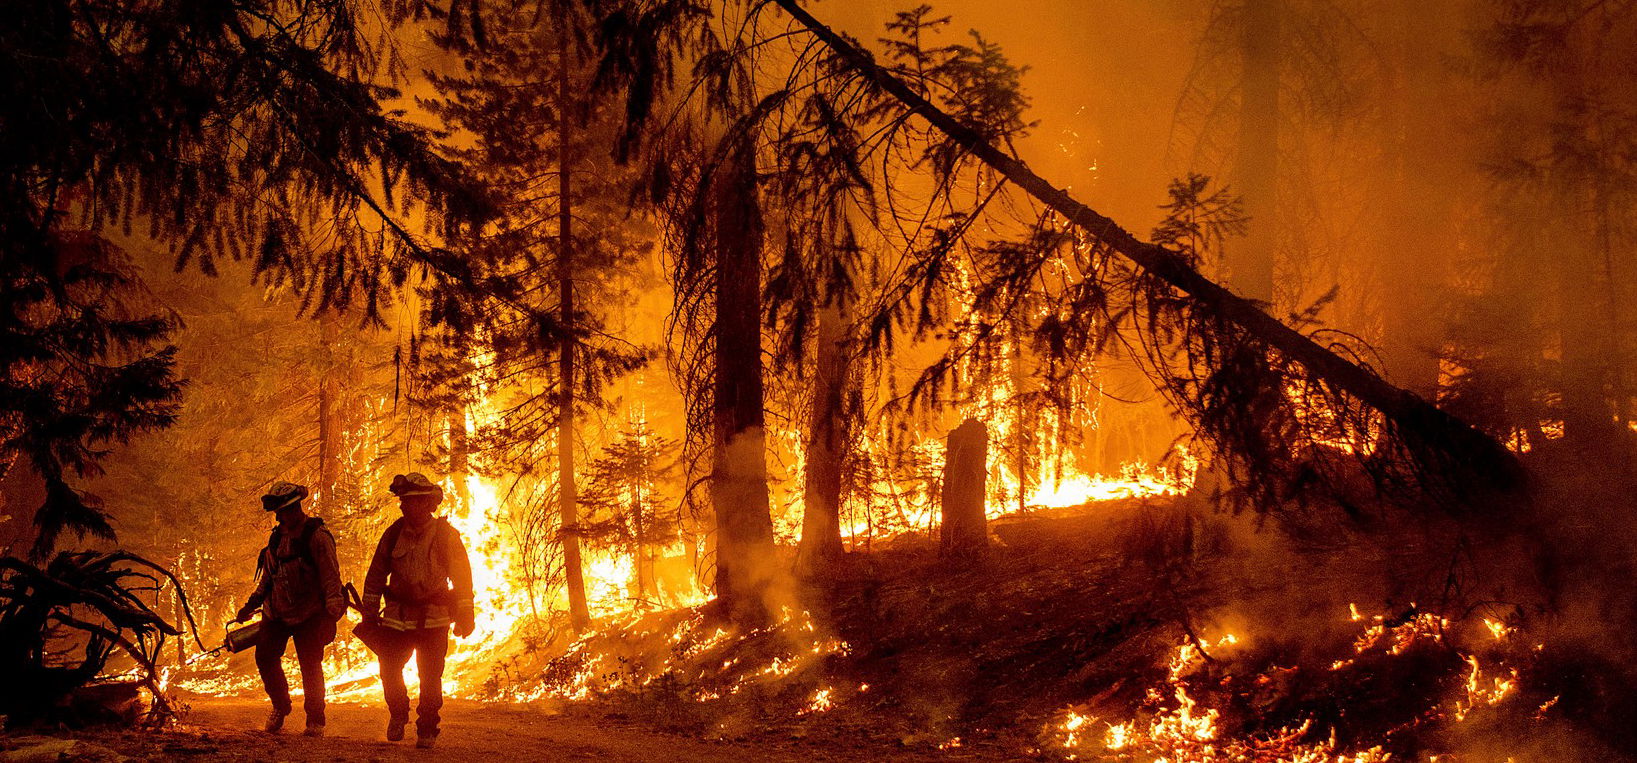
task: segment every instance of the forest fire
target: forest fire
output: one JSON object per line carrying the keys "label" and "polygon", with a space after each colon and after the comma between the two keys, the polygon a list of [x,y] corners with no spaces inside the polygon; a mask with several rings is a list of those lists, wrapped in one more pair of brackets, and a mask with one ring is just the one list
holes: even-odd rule
{"label": "forest fire", "polygon": [[[1182,762],[1239,760],[1368,762],[1398,759],[1381,745],[1364,739],[1342,747],[1334,729],[1323,728],[1313,717],[1277,729],[1229,735],[1222,730],[1224,708],[1243,708],[1244,700],[1235,693],[1255,694],[1260,687],[1291,682],[1297,667],[1273,666],[1260,675],[1246,676],[1234,674],[1232,648],[1244,646],[1234,635],[1225,635],[1208,646],[1191,641],[1180,646],[1168,666],[1165,683],[1148,689],[1141,717],[1113,724],[1071,708],[1045,732],[1068,757],[1111,755],[1118,760],[1160,760]],[[1450,691],[1402,718],[1388,733],[1402,733],[1446,718],[1460,724],[1476,711],[1498,707],[1515,696],[1519,678],[1518,666],[1502,667],[1500,676],[1487,675],[1478,655],[1454,650],[1462,667]],[[1329,673],[1346,673],[1360,661],[1399,658],[1412,649],[1452,649],[1448,642],[1452,622],[1428,613],[1416,613],[1414,606],[1406,615],[1391,619],[1377,614],[1353,642],[1351,657],[1331,662]],[[1483,619],[1482,626],[1498,641],[1511,632],[1496,620]],[[1502,660],[1529,660],[1537,650],[1499,653]],[[1203,705],[1195,695],[1201,691],[1222,707]],[[1355,605],[1349,605],[1351,623],[1363,620]],[[1539,722],[1552,701],[1532,717]]]}
{"label": "forest fire", "polygon": [[0,38],[0,759],[352,759],[363,735],[457,759],[559,759],[565,737],[608,759],[940,758],[1153,761],[1623,760],[1637,756],[1637,319],[1628,315],[1637,268],[1637,2],[1597,0],[1323,3],[1258,0],[885,4],[860,0],[234,0],[15,0]]}
{"label": "forest fire", "polygon": [[1026,501],[1027,505],[1048,508],[1063,508],[1119,499],[1182,495],[1192,487],[1197,461],[1185,452],[1181,455],[1182,467],[1174,472],[1164,467],[1147,467],[1132,463],[1125,464],[1116,477],[1083,474],[1043,476]]}

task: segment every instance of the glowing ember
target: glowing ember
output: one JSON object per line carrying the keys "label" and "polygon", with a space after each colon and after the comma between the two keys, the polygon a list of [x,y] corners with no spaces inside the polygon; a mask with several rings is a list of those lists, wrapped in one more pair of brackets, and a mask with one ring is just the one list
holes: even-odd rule
{"label": "glowing ember", "polygon": [[798,712],[802,715],[825,712],[833,708],[832,691],[828,686],[816,691],[809,700],[806,707]]}

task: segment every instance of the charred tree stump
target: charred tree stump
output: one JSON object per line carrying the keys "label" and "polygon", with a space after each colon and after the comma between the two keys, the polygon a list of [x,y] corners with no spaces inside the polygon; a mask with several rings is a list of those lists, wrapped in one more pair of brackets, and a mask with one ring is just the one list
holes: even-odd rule
{"label": "charred tree stump", "polygon": [[942,517],[940,553],[945,556],[980,556],[987,549],[988,541],[985,510],[988,436],[987,428],[981,422],[969,418],[948,435],[942,489]]}

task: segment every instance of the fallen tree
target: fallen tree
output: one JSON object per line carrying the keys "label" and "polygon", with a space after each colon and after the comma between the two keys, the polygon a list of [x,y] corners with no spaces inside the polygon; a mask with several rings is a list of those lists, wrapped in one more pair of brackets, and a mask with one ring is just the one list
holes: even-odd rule
{"label": "fallen tree", "polygon": [[133,661],[132,679],[147,690],[153,700],[146,720],[160,724],[175,715],[166,697],[156,664],[167,637],[182,637],[183,629],[166,621],[138,594],[145,592],[158,593],[168,587],[175,592],[199,648],[197,628],[178,580],[171,572],[136,555],[121,551],[105,552],[60,552],[44,569],[14,557],[0,557],[0,712],[14,723],[69,720],[57,716],[60,707],[71,695],[102,677],[116,651]]}
{"label": "fallen tree", "polygon": [[1024,162],[993,143],[981,132],[955,118],[875,60],[873,56],[808,13],[797,0],[771,0],[856,73],[1023,191],[1070,222],[1105,250],[1124,258],[1141,272],[1186,295],[1192,308],[1266,346],[1282,359],[1301,365],[1309,378],[1355,399],[1380,416],[1387,430],[1382,437],[1411,458],[1423,488],[1438,482],[1442,506],[1458,514],[1488,501],[1496,492],[1514,494],[1522,487],[1522,473],[1511,453],[1493,438],[1415,394],[1395,386],[1363,364],[1350,360],[1270,315],[1261,304],[1237,295],[1202,275],[1185,252],[1140,239],[1032,171]]}

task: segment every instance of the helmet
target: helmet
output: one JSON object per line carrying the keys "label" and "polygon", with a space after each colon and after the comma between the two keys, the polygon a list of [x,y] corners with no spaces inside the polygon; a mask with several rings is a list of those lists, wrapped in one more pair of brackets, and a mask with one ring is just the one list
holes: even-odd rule
{"label": "helmet", "polygon": [[412,473],[396,475],[389,488],[390,492],[400,497],[417,496],[434,496],[441,500],[443,493],[443,489],[421,473],[413,472]]}
{"label": "helmet", "polygon": [[288,482],[281,481],[274,484],[262,498],[263,508],[267,511],[274,511],[299,503],[311,494],[307,487]]}

